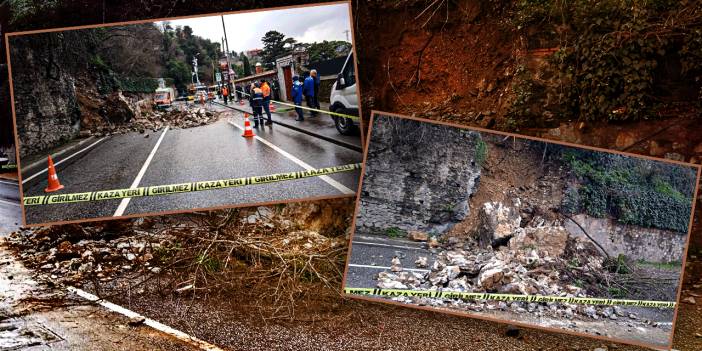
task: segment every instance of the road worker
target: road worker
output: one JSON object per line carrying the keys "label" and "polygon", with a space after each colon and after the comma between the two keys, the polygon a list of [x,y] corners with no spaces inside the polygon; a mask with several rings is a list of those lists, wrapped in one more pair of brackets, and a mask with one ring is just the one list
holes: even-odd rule
{"label": "road worker", "polygon": [[253,111],[254,119],[254,128],[258,128],[259,123],[263,124],[263,93],[260,86],[260,82],[256,82],[252,88],[251,97],[251,106]]}
{"label": "road worker", "polygon": [[222,95],[224,100],[224,104],[227,105],[228,105],[228,101],[229,91],[228,87],[225,85],[222,89]]}
{"label": "road worker", "polygon": [[270,109],[271,97],[271,89],[266,80],[262,78],[261,83],[261,89],[263,94],[263,98],[262,105],[263,109],[266,113],[267,117],[266,125],[272,125],[272,121]]}

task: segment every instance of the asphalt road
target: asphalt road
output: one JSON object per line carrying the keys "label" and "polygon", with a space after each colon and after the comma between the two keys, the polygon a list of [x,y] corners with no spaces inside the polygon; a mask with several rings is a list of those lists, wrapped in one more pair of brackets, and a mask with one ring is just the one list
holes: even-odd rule
{"label": "asphalt road", "polygon": [[[227,112],[215,124],[187,129],[163,129],[148,136],[134,132],[89,141],[54,158],[60,182],[66,187],[59,194],[128,188],[138,180],[138,186],[163,185],[198,181],[215,180],[301,171],[307,168],[320,168],[362,162],[361,153],[280,126],[261,128],[255,131],[257,138],[242,138],[243,114],[235,111]],[[36,206],[26,206],[26,222],[30,224],[179,210],[185,210],[254,203],[304,199],[312,197],[353,194],[357,188],[360,170],[322,177],[317,177],[281,182],[207,191],[148,197]],[[43,195],[48,180],[42,164],[32,169],[23,169],[23,191],[25,196]]]}
{"label": "asphalt road", "polygon": [[[311,111],[303,110],[304,114],[304,121],[295,121],[297,114],[292,107],[278,104],[274,104],[281,112],[271,112],[272,120],[284,123],[332,139],[351,145],[362,148],[361,137],[359,132],[349,135],[343,135],[339,133],[335,126],[334,121],[329,114],[320,113],[316,116],[311,116]],[[244,105],[229,102],[228,106],[251,113],[252,109],[246,100]],[[219,110],[227,108],[217,106]],[[222,103],[221,99],[216,101]],[[264,111],[264,119],[266,115]]]}
{"label": "asphalt road", "polygon": [[395,255],[399,257],[405,271],[412,271],[420,273],[428,272],[428,268],[421,269],[416,267],[414,262],[420,257],[427,257],[429,265],[434,262],[436,255],[427,249],[424,243],[414,242],[404,239],[370,235],[357,235],[353,236],[351,254],[347,262],[348,267],[345,284],[346,287],[361,288],[372,288],[376,287],[377,283],[375,276],[382,271],[390,271],[391,261]]}
{"label": "asphalt road", "polygon": [[17,182],[13,180],[0,179],[0,238],[3,233],[15,230],[17,229],[21,221],[21,210],[19,198],[19,187]]}

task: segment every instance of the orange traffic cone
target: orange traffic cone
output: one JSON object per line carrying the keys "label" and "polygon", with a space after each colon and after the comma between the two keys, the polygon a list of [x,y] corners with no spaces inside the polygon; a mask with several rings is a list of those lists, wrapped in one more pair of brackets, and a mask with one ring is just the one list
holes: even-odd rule
{"label": "orange traffic cone", "polygon": [[241,135],[244,137],[254,137],[255,135],[251,126],[248,113],[244,113],[245,120],[244,127],[244,134]]}
{"label": "orange traffic cone", "polygon": [[45,192],[54,192],[63,189],[64,187],[59,181],[58,177],[56,173],[53,161],[50,155],[48,157],[48,186],[45,190]]}
{"label": "orange traffic cone", "polygon": [[276,112],[276,109],[275,104],[274,104],[271,102],[270,101],[269,110],[272,112]]}

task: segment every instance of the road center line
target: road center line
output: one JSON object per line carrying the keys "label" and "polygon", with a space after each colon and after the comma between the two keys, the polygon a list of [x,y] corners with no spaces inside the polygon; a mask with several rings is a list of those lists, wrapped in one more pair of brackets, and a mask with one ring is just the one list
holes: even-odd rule
{"label": "road center line", "polygon": [[[298,165],[308,170],[313,170],[315,168],[306,163],[272,143],[258,136],[254,136],[255,139],[261,142],[270,147],[279,153],[292,161]],[[328,176],[324,175],[317,177],[319,178],[338,190],[344,194],[355,194],[355,191],[352,190]],[[241,130],[245,129],[241,126],[237,124],[228,119],[228,123],[240,129]]]}
{"label": "road center line", "polygon": [[[102,137],[93,143],[82,149],[59,161],[55,163],[54,164],[55,167],[66,161],[83,152],[91,148],[106,138],[107,137]],[[44,168],[44,169],[27,178],[22,180],[22,184],[23,184],[44,173],[47,172],[48,168]]]}
{"label": "road center line", "polygon": [[72,287],[68,287],[67,289],[83,298],[92,302],[95,302],[111,311],[115,312],[130,318],[135,318],[144,319],[144,324],[159,331],[174,337],[179,340],[207,351],[224,351],[223,349],[200,339],[168,326],[149,318],[147,318],[135,312],[120,306],[99,298],[99,297],[80,289]]}
{"label": "road center line", "polygon": [[[131,190],[137,188],[148,167],[161,143],[169,128],[167,125],[166,127],[160,136],[157,142],[147,158],[145,162],[130,187]],[[127,207],[129,203],[131,198],[123,198],[113,216],[122,216]]]}
{"label": "road center line", "polygon": [[411,250],[416,250],[423,251],[426,249],[415,247],[404,246],[385,244],[368,242],[358,241],[353,241],[352,244],[368,245],[373,246],[389,247],[402,249]]}
{"label": "road center line", "polygon": [[[391,270],[391,267],[383,266],[362,265],[358,264],[348,264],[349,267],[366,268],[376,269]],[[426,273],[431,271],[426,269],[421,269],[403,268],[403,271],[421,272]]]}

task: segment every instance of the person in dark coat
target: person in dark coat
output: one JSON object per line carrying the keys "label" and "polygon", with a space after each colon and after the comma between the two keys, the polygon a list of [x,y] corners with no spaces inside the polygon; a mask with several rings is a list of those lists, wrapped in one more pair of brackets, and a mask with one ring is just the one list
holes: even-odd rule
{"label": "person in dark coat", "polygon": [[[305,97],[307,106],[311,108],[316,108],[315,99],[314,101],[315,95],[315,89],[314,87],[315,83],[314,78],[309,74],[305,79],[303,85],[303,93]],[[311,116],[317,116],[317,111],[311,111]]]}
{"label": "person in dark coat", "polygon": [[318,75],[318,72],[315,69],[311,70],[310,75],[313,79],[314,85],[314,108],[319,109],[320,109],[319,97],[320,89],[320,83],[321,85],[320,79]]}
{"label": "person in dark coat", "polygon": [[293,101],[295,105],[295,110],[298,116],[296,121],[304,121],[304,114],[302,108],[297,106],[301,106],[303,93],[303,85],[300,80],[299,76],[293,76],[292,81],[292,87],[291,92]]}

